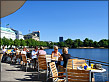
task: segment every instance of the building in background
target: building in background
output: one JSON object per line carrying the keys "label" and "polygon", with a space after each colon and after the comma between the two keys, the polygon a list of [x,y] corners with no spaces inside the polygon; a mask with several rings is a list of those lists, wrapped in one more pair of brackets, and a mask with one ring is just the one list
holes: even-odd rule
{"label": "building in background", "polygon": [[59,37],[59,42],[63,42],[63,37]]}
{"label": "building in background", "polygon": [[17,31],[17,30],[10,28],[15,32],[16,36],[16,39],[20,39],[18,40],[23,39],[24,41],[24,36],[23,36],[21,31]]}
{"label": "building in background", "polygon": [[30,39],[31,38],[35,40],[40,41],[40,31],[33,31],[33,32],[26,35],[24,35],[24,39]]}
{"label": "building in background", "polygon": [[14,31],[12,29],[8,28],[0,27],[0,38],[6,37],[4,38],[10,39],[10,37],[13,41],[14,40],[16,39],[16,35]]}

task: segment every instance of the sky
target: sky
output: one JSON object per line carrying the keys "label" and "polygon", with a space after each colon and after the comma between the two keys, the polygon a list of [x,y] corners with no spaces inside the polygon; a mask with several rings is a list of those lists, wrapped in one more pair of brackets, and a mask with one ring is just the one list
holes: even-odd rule
{"label": "sky", "polygon": [[[40,31],[40,40],[43,41],[50,41],[57,42],[59,41],[59,37],[62,36],[64,39],[65,40],[69,38],[73,40],[78,39],[84,40],[86,38],[93,39],[91,40],[98,41],[102,39],[107,39],[108,37],[108,1],[26,1],[26,3],[18,10],[14,13],[5,17],[1,18],[1,25],[2,27],[6,27],[6,24],[9,24],[9,27],[13,28],[22,32],[24,36],[26,34],[27,34],[33,31]],[[30,32],[29,31],[30,29]]]}

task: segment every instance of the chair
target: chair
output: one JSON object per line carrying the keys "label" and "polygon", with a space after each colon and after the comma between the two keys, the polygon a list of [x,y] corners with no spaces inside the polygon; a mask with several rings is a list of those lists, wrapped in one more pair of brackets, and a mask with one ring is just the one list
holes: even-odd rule
{"label": "chair", "polygon": [[51,62],[51,55],[46,55],[46,60],[47,62]]}
{"label": "chair", "polygon": [[91,80],[91,72],[87,70],[82,70],[70,69],[65,70],[67,71],[67,75],[66,78],[67,82],[90,82]]}
{"label": "chair", "polygon": [[61,74],[66,72],[58,72],[56,67],[55,62],[52,62],[48,65],[50,66],[50,70],[52,74],[52,77],[50,78],[53,78],[53,82],[59,82],[57,81],[62,82],[66,81],[64,80],[66,79],[59,79],[67,76],[64,75],[60,76],[57,75],[61,73]]}
{"label": "chair", "polygon": [[26,71],[27,73],[27,69],[29,62],[30,64],[30,60],[27,60],[26,56],[24,55],[26,54],[22,54],[23,65],[24,64],[26,64]]}
{"label": "chair", "polygon": [[67,66],[66,65],[67,69],[77,69],[77,67],[82,66],[85,62],[86,64],[86,60],[78,59],[68,59]]}
{"label": "chair", "polygon": [[[47,67],[47,81],[48,79],[48,78],[50,74],[49,64],[51,61],[51,55],[46,55],[46,59]],[[49,70],[49,75],[48,73]]]}
{"label": "chair", "polygon": [[[45,55],[38,55],[38,79],[39,77],[39,72],[40,74],[39,70],[47,70],[47,66],[46,59]],[[48,76],[48,70],[47,72],[47,78]]]}

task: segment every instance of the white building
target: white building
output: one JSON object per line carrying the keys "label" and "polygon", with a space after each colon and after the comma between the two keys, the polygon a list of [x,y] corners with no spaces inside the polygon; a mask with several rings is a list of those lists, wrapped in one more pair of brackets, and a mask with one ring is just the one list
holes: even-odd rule
{"label": "white building", "polygon": [[16,39],[20,39],[18,40],[23,39],[24,41],[24,35],[23,37],[22,32],[18,31],[16,35]]}
{"label": "white building", "polygon": [[28,39],[31,38],[35,40],[40,41],[40,31],[33,31],[33,32],[26,35],[24,35],[24,39]]}
{"label": "white building", "polygon": [[11,30],[13,30],[14,31],[16,35],[16,39],[20,39],[18,40],[23,39],[24,41],[24,36],[23,36],[21,31],[17,31],[17,30],[11,28]]}
{"label": "white building", "polygon": [[6,37],[4,38],[10,39],[10,37],[13,41],[14,40],[16,39],[16,35],[14,31],[9,28],[0,27],[0,38]]}

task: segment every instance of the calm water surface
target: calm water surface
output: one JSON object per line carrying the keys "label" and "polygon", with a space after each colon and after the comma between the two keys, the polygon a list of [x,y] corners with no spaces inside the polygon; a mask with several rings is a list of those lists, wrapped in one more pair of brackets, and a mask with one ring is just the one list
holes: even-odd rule
{"label": "calm water surface", "polygon": [[[71,53],[71,56],[85,58],[89,59],[96,60],[104,62],[109,62],[108,60],[109,56],[108,53],[109,49],[69,49],[68,51],[70,55]],[[95,81],[105,81],[109,80],[108,77],[108,72],[109,68],[106,66],[101,66],[107,70],[107,71],[103,73],[94,73],[95,75]],[[51,54],[54,49],[46,49],[45,52],[46,50],[47,54]],[[62,49],[57,50],[62,54]]]}
{"label": "calm water surface", "polygon": [[[75,57],[79,57],[84,58],[95,60],[106,62],[108,62],[108,56],[109,58],[108,54],[108,51],[109,49],[70,49],[68,50],[69,54],[70,54]],[[46,49],[45,52],[46,50],[47,54],[51,54],[53,50],[54,49]],[[62,54],[62,49],[57,50]]]}

